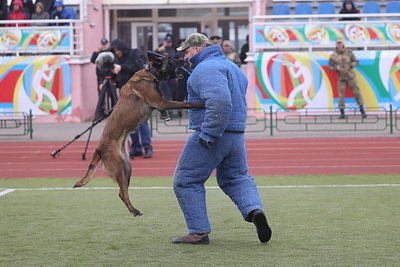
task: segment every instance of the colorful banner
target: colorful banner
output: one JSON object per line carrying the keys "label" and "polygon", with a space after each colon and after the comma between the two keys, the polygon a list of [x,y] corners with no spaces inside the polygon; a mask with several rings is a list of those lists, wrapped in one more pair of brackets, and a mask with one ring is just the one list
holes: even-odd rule
{"label": "colorful banner", "polygon": [[[268,110],[272,106],[274,110],[280,109],[289,110],[298,110],[306,108],[325,108],[329,110],[338,107],[337,73],[328,70],[327,66],[331,52],[287,52],[267,52],[255,54],[256,78],[256,92],[259,103],[264,110]],[[353,51],[360,64],[355,68],[356,78],[365,102],[365,107],[388,107],[390,103],[400,108],[400,51]],[[356,105],[355,99],[348,88],[345,101],[347,106]]]}
{"label": "colorful banner", "polygon": [[70,38],[70,31],[67,29],[58,30],[54,29],[46,30],[22,29],[14,28],[8,29],[3,27],[0,31],[0,52],[7,50],[25,50],[29,51],[52,50],[52,52],[59,50],[69,50],[71,45]]}
{"label": "colorful banner", "polygon": [[30,109],[34,115],[63,114],[71,114],[71,94],[70,77],[71,79],[69,60],[70,56],[27,56],[25,57],[0,57],[0,112],[29,112]]}
{"label": "colorful banner", "polygon": [[279,46],[304,45],[314,45],[312,46],[335,44],[335,41],[338,36],[344,36],[346,44],[364,45],[367,44],[400,44],[400,23],[365,23],[359,22],[356,24],[318,24],[278,25],[272,25],[268,26],[260,25],[256,25],[255,30],[255,47]]}

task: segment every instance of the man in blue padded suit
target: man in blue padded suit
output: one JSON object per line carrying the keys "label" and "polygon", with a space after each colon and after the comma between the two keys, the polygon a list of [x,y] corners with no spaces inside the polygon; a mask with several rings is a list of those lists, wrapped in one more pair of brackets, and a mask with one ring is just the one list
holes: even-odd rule
{"label": "man in blue padded suit", "polygon": [[272,233],[264,214],[256,185],[252,176],[248,174],[245,145],[246,107],[246,92],[248,81],[242,71],[232,62],[223,55],[221,46],[215,45],[211,46],[207,37],[199,33],[194,33],[187,38],[182,46],[177,48],[178,51],[185,51],[185,60],[188,60],[194,69],[187,83],[188,97],[189,102],[201,101],[205,103],[206,109],[193,109],[189,110],[190,129],[196,130],[187,140],[176,167],[173,184],[174,191],[185,218],[189,234],[172,240],[173,243],[208,244],[211,228],[207,213],[205,188],[204,184],[215,168],[218,186],[225,192],[237,206],[245,220],[255,224],[260,241],[264,243],[269,241]]}

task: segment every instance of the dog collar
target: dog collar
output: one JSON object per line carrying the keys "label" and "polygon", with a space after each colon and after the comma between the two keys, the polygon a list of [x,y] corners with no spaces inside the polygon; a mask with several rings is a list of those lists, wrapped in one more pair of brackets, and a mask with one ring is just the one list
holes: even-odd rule
{"label": "dog collar", "polygon": [[150,73],[154,78],[157,82],[160,82],[162,79],[161,75],[160,75],[152,68],[150,64],[145,64],[144,69],[150,72]]}

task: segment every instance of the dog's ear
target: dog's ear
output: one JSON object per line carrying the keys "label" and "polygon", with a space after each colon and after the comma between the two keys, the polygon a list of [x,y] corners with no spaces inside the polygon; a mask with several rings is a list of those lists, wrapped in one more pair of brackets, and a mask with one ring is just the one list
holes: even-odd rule
{"label": "dog's ear", "polygon": [[149,62],[150,62],[154,63],[158,65],[162,65],[163,61],[163,58],[165,58],[165,56],[161,54],[160,54],[152,51],[148,51],[147,54]]}

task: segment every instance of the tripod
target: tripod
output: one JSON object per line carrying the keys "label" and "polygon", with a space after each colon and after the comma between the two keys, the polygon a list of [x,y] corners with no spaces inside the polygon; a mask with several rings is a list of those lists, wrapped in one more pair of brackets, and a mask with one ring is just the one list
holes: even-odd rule
{"label": "tripod", "polygon": [[90,140],[95,121],[99,120],[105,116],[107,117],[110,115],[113,108],[117,102],[118,98],[117,90],[114,82],[111,75],[107,75],[100,86],[101,90],[99,94],[99,99],[95,111],[95,113],[89,133],[84,152],[82,154],[82,160],[86,160],[86,154],[87,150]]}
{"label": "tripod", "polygon": [[99,94],[99,97],[95,112],[94,119],[93,117],[92,124],[86,130],[79,134],[72,140],[62,147],[54,151],[50,154],[54,159],[57,154],[76,140],[80,138],[82,135],[88,131],[90,131],[85,148],[84,152],[82,154],[82,160],[86,160],[86,154],[88,146],[91,136],[92,130],[95,126],[106,118],[110,115],[118,99],[118,96],[115,85],[113,81],[111,76],[106,76],[103,81],[101,85],[101,90]]}

